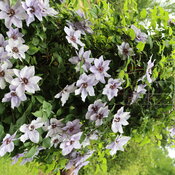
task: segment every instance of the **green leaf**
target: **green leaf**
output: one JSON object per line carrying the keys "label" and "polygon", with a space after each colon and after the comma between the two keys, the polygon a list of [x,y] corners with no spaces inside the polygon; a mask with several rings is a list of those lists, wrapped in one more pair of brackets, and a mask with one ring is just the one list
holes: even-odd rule
{"label": "green leaf", "polygon": [[36,117],[43,117],[43,112],[41,111],[37,111],[33,113],[32,114]]}
{"label": "green leaf", "polygon": [[144,50],[145,44],[146,43],[140,42],[139,42],[136,47],[137,47],[138,51],[140,52]]}
{"label": "green leaf", "polygon": [[143,19],[146,18],[147,14],[147,13],[146,9],[144,9],[140,12],[140,16],[142,20]]}
{"label": "green leaf", "polygon": [[35,146],[31,148],[25,156],[27,158],[32,158],[30,157],[34,156],[35,152],[36,154],[37,148],[36,146]]}
{"label": "green leaf", "polygon": [[30,49],[26,52],[30,55],[33,55],[37,53],[39,50],[40,49],[34,46],[30,45],[29,48]]}
{"label": "green leaf", "polygon": [[46,148],[49,148],[50,147],[50,143],[51,139],[49,138],[44,138],[43,141],[42,146]]}
{"label": "green leaf", "polygon": [[128,34],[131,38],[131,40],[134,40],[136,36],[136,35],[133,29],[130,28],[128,31]]}

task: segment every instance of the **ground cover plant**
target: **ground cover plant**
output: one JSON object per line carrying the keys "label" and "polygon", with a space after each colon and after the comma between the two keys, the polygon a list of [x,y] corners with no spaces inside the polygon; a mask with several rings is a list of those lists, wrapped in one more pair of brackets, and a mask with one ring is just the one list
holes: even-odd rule
{"label": "ground cover plant", "polygon": [[0,157],[10,153],[14,164],[19,158],[22,164],[33,161],[43,162],[45,172],[61,173],[72,168],[72,175],[76,175],[82,167],[87,165],[91,166],[92,160],[96,160],[95,173],[108,171],[107,161],[111,156],[115,157],[124,151],[126,144],[138,143],[141,147],[150,142],[163,146],[173,142],[174,132],[174,113],[173,109],[174,101],[174,42],[174,22],[163,8],[158,6],[151,9],[138,10],[136,1],[132,0],[113,2],[105,0],[97,1],[67,1],[28,0],[24,1],[0,1],[0,25],[1,29],[0,40],[0,84],[1,92],[0,115],[1,119],[0,136],[2,143],[0,147]]}

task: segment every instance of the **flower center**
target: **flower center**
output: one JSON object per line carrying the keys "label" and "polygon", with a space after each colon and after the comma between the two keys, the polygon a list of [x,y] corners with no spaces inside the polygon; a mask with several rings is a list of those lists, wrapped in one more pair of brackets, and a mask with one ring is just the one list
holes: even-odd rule
{"label": "flower center", "polygon": [[88,83],[82,83],[82,87],[85,88],[89,87],[88,86]]}
{"label": "flower center", "polygon": [[93,112],[97,113],[96,112],[98,111],[98,107],[97,106],[93,106],[92,108]]}
{"label": "flower center", "polygon": [[75,36],[71,36],[70,40],[74,42],[76,42],[76,40]]}
{"label": "flower center", "polygon": [[35,13],[35,9],[32,5],[30,8],[31,8],[30,12],[33,13]]}
{"label": "flower center", "polygon": [[12,96],[17,96],[16,92],[12,92],[11,95]]}
{"label": "flower center", "polygon": [[116,87],[116,85],[114,84],[110,86],[111,89],[115,89]]}
{"label": "flower center", "polygon": [[11,143],[11,139],[9,138],[8,137],[5,141],[6,146],[7,145]]}
{"label": "flower center", "polygon": [[69,130],[71,132],[75,131],[74,130],[74,127],[70,127]]}
{"label": "flower center", "polygon": [[100,67],[99,65],[98,70],[101,74],[102,73],[104,69],[101,65]]}
{"label": "flower center", "polygon": [[96,118],[101,119],[103,118],[103,114],[99,113],[101,114],[96,115]]}
{"label": "flower center", "polygon": [[120,118],[117,118],[113,121],[118,122],[120,121]]}
{"label": "flower center", "polygon": [[58,138],[57,140],[56,138],[53,142],[54,144],[59,142]]}
{"label": "flower center", "polygon": [[11,37],[12,39],[17,40],[17,37],[14,33]]}
{"label": "flower center", "polygon": [[70,144],[71,146],[74,142],[72,139],[70,142]]}
{"label": "flower center", "polygon": [[123,51],[124,54],[127,55],[128,55],[129,51],[128,49],[124,48]]}
{"label": "flower center", "polygon": [[17,47],[15,47],[11,50],[15,53],[18,53],[19,51]]}
{"label": "flower center", "polygon": [[30,125],[30,129],[28,130],[32,131],[36,128],[35,127],[34,125]]}
{"label": "flower center", "polygon": [[15,15],[15,11],[12,9],[11,8],[7,14],[10,16],[8,17],[13,17]]}
{"label": "flower center", "polygon": [[52,129],[56,128],[57,126],[54,122],[52,125]]}
{"label": "flower center", "polygon": [[25,83],[23,84],[28,84],[28,79],[26,78],[22,78],[22,81]]}
{"label": "flower center", "polygon": [[0,77],[4,77],[5,76],[5,72],[3,71],[0,72]]}

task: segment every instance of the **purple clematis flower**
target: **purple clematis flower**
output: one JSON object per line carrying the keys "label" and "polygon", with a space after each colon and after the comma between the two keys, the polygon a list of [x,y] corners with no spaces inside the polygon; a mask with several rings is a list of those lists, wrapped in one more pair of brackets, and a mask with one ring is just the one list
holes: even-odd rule
{"label": "purple clematis flower", "polygon": [[54,146],[55,148],[59,145],[58,144],[62,142],[63,140],[62,136],[58,134],[58,135],[55,136],[51,138],[51,147]]}
{"label": "purple clematis flower", "polygon": [[86,101],[85,100],[88,94],[91,96],[95,96],[93,85],[94,87],[97,83],[97,81],[96,81],[94,76],[92,75],[86,75],[85,73],[83,74],[82,74],[76,84],[77,88],[78,87],[80,88],[75,90],[75,95],[81,94],[82,101]]}
{"label": "purple clematis flower", "polygon": [[118,93],[118,91],[122,89],[122,88],[121,86],[124,81],[120,79],[115,79],[111,78],[108,80],[108,84],[106,84],[104,90],[103,88],[103,93],[101,94],[107,95],[109,102],[113,97],[117,97]]}
{"label": "purple clematis flower", "polygon": [[4,156],[8,151],[9,153],[12,152],[14,149],[14,145],[13,141],[17,139],[15,139],[16,133],[12,135],[8,134],[7,133],[3,140],[2,145],[0,147],[0,155],[1,157]]}
{"label": "purple clematis flower", "polygon": [[6,50],[8,54],[8,56],[12,57],[16,59],[18,59],[19,57],[20,60],[25,59],[25,53],[29,48],[28,46],[23,44],[23,39],[19,38],[17,40],[11,39],[8,40],[8,45],[6,46]]}
{"label": "purple clematis flower", "polygon": [[7,36],[10,38],[14,40],[21,40],[23,44],[25,42],[23,38],[21,37],[25,36],[21,33],[20,33],[18,28],[14,29],[12,28],[11,27],[7,33]]}
{"label": "purple clematis flower", "polygon": [[132,105],[136,100],[142,96],[142,93],[144,95],[145,94],[147,90],[145,89],[146,85],[141,84],[139,85],[135,88],[131,102]]}
{"label": "purple clematis flower", "polygon": [[129,44],[125,42],[123,42],[120,46],[116,46],[118,47],[118,52],[121,57],[125,60],[127,57],[132,56],[134,55],[133,50],[134,49],[130,48]]}
{"label": "purple clematis flower", "polygon": [[90,67],[90,70],[94,75],[97,81],[100,81],[101,83],[105,83],[105,79],[103,78],[107,77],[111,77],[110,76],[107,72],[110,68],[109,67],[110,60],[108,60],[104,61],[103,56],[99,56],[101,57],[99,59],[95,59],[94,62],[94,66]]}
{"label": "purple clematis flower", "polygon": [[22,101],[26,101],[27,99],[26,95],[24,93],[22,96],[18,96],[16,91],[16,87],[12,85],[10,85],[10,92],[4,95],[4,99],[3,97],[2,102],[7,102],[11,101],[11,108],[14,109],[14,107],[19,107],[19,105],[20,105]]}
{"label": "purple clematis flower", "polygon": [[57,135],[61,135],[63,131],[62,128],[64,125],[62,122],[62,118],[61,120],[57,120],[56,118],[51,118],[50,121],[50,125],[48,127],[48,132],[46,136],[47,137],[53,137]]}
{"label": "purple clematis flower", "polygon": [[0,53],[4,52],[5,50],[6,44],[7,46],[7,41],[5,41],[4,37],[1,33],[0,35]]}
{"label": "purple clematis flower", "polygon": [[132,138],[125,136],[117,136],[115,140],[115,142],[113,142],[105,147],[107,148],[105,149],[111,149],[110,154],[112,155],[117,154],[115,153],[119,150],[124,151],[124,150],[123,146]]}
{"label": "purple clematis flower", "polygon": [[94,60],[94,58],[90,58],[91,51],[89,50],[90,51],[85,51],[84,53],[84,47],[82,47],[79,51],[79,53],[77,53],[77,56],[75,56],[69,59],[69,60],[72,64],[76,64],[77,65],[76,67],[76,71],[80,71],[81,68],[83,68],[85,72],[88,72],[89,68],[90,70],[91,64]]}
{"label": "purple clematis flower", "polygon": [[152,83],[154,81],[151,77],[152,73],[152,69],[154,66],[155,59],[153,62],[151,61],[152,57],[151,57],[147,64],[146,74],[140,79],[138,81],[142,80],[142,81],[146,78],[148,79],[146,80],[150,83]]}
{"label": "purple clematis flower", "polygon": [[133,29],[136,35],[136,39],[134,39],[138,42],[143,41],[141,42],[146,42],[147,38],[148,37],[145,33],[141,32],[141,30],[136,27],[137,26],[131,25],[131,29]]}
{"label": "purple clematis flower", "polygon": [[98,132],[96,131],[90,134],[87,134],[87,135],[83,142],[81,143],[83,147],[85,147],[89,145],[90,145],[90,141],[93,140],[97,140],[98,138]]}
{"label": "purple clematis flower", "polygon": [[10,6],[9,2],[0,2],[0,19],[5,19],[5,25],[7,28],[11,28],[11,27],[13,23],[16,27],[21,28],[22,28],[22,20],[26,19],[27,16],[24,10],[21,5],[21,1],[19,0],[14,6]]}
{"label": "purple clematis flower", "polygon": [[114,115],[114,117],[111,128],[114,133],[121,132],[119,133],[123,133],[123,130],[122,125],[125,126],[129,124],[127,121],[130,117],[130,112],[123,112],[124,108],[125,107],[121,107],[117,112],[118,113]]}
{"label": "purple clematis flower", "polygon": [[169,130],[171,138],[172,137],[174,137],[175,135],[175,128],[174,127]]}
{"label": "purple clematis flower", "polygon": [[95,104],[91,104],[88,106],[88,110],[85,117],[87,118],[85,119],[90,119],[91,116],[98,113],[98,112],[101,107],[105,107],[106,104],[105,103],[101,103],[103,102],[99,99],[100,100],[97,100],[93,103]]}
{"label": "purple clematis flower", "polygon": [[68,135],[72,135],[77,133],[81,131],[81,129],[80,129],[82,125],[81,123],[80,125],[80,120],[76,119],[72,121],[68,121],[66,124],[66,126],[62,128]]}
{"label": "purple clematis flower", "polygon": [[71,92],[72,93],[75,91],[76,87],[75,88],[75,83],[74,83],[70,85],[67,85],[62,91],[55,95],[55,98],[61,98],[62,106],[64,106],[64,105],[68,99]]}
{"label": "purple clematis flower", "polygon": [[21,135],[20,139],[23,143],[24,142],[29,139],[33,142],[36,143],[40,142],[39,141],[39,136],[40,136],[38,131],[36,129],[40,128],[42,127],[44,123],[41,118],[37,118],[37,119],[32,121],[31,124],[23,124],[20,128],[19,130],[23,133],[25,134]]}
{"label": "purple clematis flower", "polygon": [[103,122],[103,118],[109,117],[108,116],[109,113],[108,106],[105,107],[101,107],[98,111],[98,112],[90,116],[90,120],[95,121],[95,125],[98,126],[102,125]]}
{"label": "purple clematis flower", "polygon": [[5,64],[0,65],[0,89],[4,89],[6,86],[6,82],[11,83],[12,79],[13,79],[13,75],[14,75],[13,69],[8,69],[12,66],[7,63],[3,63]]}
{"label": "purple clematis flower", "polygon": [[34,76],[35,72],[35,67],[33,66],[28,67],[26,66],[21,70],[14,69],[14,72],[17,77],[18,78],[13,79],[11,82],[12,85],[17,86],[16,91],[18,95],[18,96],[22,96],[24,93],[26,91],[30,93],[36,93],[34,92],[40,90],[39,85],[38,87],[38,83],[41,79],[42,78],[38,76]]}
{"label": "purple clematis flower", "polygon": [[70,43],[74,48],[78,49],[78,45],[82,46],[81,47],[85,46],[80,40],[81,35],[81,31],[77,30],[75,31],[70,25],[69,28],[67,27],[64,28],[65,33],[67,34],[66,38],[69,44]]}
{"label": "purple clematis flower", "polygon": [[64,156],[69,154],[74,149],[80,149],[81,147],[80,141],[79,143],[82,133],[83,132],[79,132],[79,133],[73,135],[69,138],[65,139],[60,145],[61,150],[62,148],[62,153]]}
{"label": "purple clematis flower", "polygon": [[13,157],[12,158],[12,162],[13,160],[12,165],[13,165],[17,163],[19,159],[19,158],[24,157],[24,156],[26,152],[22,153],[20,153],[18,154]]}

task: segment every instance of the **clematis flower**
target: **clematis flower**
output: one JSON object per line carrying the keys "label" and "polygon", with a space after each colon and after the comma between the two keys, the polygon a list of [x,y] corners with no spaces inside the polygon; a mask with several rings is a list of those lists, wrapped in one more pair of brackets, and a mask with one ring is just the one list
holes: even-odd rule
{"label": "clematis flower", "polygon": [[7,46],[7,41],[5,41],[4,37],[1,33],[0,35],[0,53],[4,52],[5,50],[6,44]]}
{"label": "clematis flower", "polygon": [[148,37],[145,33],[141,32],[141,30],[136,27],[137,26],[131,25],[131,29],[133,29],[136,35],[136,39],[135,39],[137,42],[142,41],[142,42],[146,42],[147,38]]}
{"label": "clematis flower", "polygon": [[129,44],[125,42],[123,42],[120,46],[116,46],[118,47],[118,52],[121,57],[125,60],[127,57],[132,56],[134,55],[133,50],[134,49],[130,48]]}
{"label": "clematis flower", "polygon": [[69,28],[67,27],[64,28],[65,33],[67,34],[66,38],[69,44],[70,43],[74,48],[78,49],[78,45],[83,46],[81,47],[85,46],[80,40],[81,35],[81,31],[77,30],[75,31],[70,25]]}
{"label": "clematis flower", "polygon": [[69,59],[69,60],[72,64],[76,64],[77,65],[76,67],[76,71],[80,71],[81,68],[83,68],[85,72],[88,72],[89,68],[90,70],[91,64],[94,60],[94,58],[90,58],[91,51],[89,50],[90,51],[85,51],[84,53],[84,47],[82,47],[79,51],[79,53],[77,53],[77,56],[75,56]]}
{"label": "clematis flower", "polygon": [[6,47],[6,51],[8,52],[8,56],[12,57],[16,59],[20,58],[19,59],[21,60],[25,58],[25,53],[29,48],[28,46],[23,44],[23,40],[20,38],[16,39],[18,40],[9,39],[8,41],[8,45]]}
{"label": "clematis flower", "polygon": [[38,131],[36,129],[40,128],[42,127],[44,122],[43,122],[41,118],[37,118],[36,120],[31,120],[33,121],[29,124],[23,124],[20,128],[19,130],[23,133],[25,134],[21,135],[20,139],[23,143],[24,142],[29,139],[33,142],[36,143],[40,142],[39,141],[39,136],[40,136]]}
{"label": "clematis flower", "polygon": [[154,81],[151,77],[152,73],[152,69],[154,66],[155,59],[153,62],[151,61],[152,57],[151,57],[147,64],[146,74],[140,79],[138,81],[142,80],[142,81],[146,78],[148,79],[146,80],[150,83],[152,83]]}
{"label": "clematis flower", "polygon": [[24,93],[26,91],[30,93],[36,93],[34,92],[40,90],[39,85],[38,87],[38,83],[41,79],[42,78],[38,76],[34,76],[35,72],[35,67],[33,66],[28,67],[26,66],[21,70],[14,69],[14,72],[17,77],[18,78],[13,79],[11,82],[12,85],[17,86],[16,91],[16,92],[18,96],[22,96]]}
{"label": "clematis flower", "polygon": [[106,149],[111,149],[110,154],[112,155],[117,154],[115,153],[119,150],[124,151],[124,150],[123,146],[132,138],[125,136],[117,136],[115,140],[115,141],[110,144],[106,146]]}
{"label": "clematis flower", "polygon": [[114,117],[111,128],[114,133],[121,132],[119,133],[123,133],[123,130],[122,125],[125,126],[129,124],[127,121],[130,117],[130,112],[124,112],[124,107],[122,107],[116,112],[118,113],[114,115]]}
{"label": "clematis flower", "polygon": [[144,95],[145,94],[147,90],[145,89],[146,85],[141,84],[139,85],[135,88],[131,102],[132,105],[136,100],[142,96],[142,93]]}
{"label": "clematis flower", "polygon": [[24,2],[22,2],[22,6],[25,10],[27,14],[27,18],[26,21],[28,27],[30,24],[31,23],[35,20],[35,16],[39,21],[42,21],[42,16],[43,16],[41,7],[40,6],[40,1],[38,0],[27,0]]}
{"label": "clematis flower", "polygon": [[103,90],[102,94],[107,95],[109,102],[112,98],[117,97],[118,93],[118,91],[122,89],[122,88],[121,86],[124,81],[120,79],[115,79],[111,78],[108,80],[108,84],[106,84],[104,89]]}
{"label": "clematis flower", "polygon": [[60,142],[64,141],[63,140],[62,136],[58,134],[58,135],[55,136],[51,138],[51,147],[54,146],[56,148]]}
{"label": "clematis flower", "polygon": [[0,155],[1,157],[4,156],[8,151],[9,153],[12,152],[14,149],[14,145],[13,141],[15,140],[16,133],[12,135],[8,134],[7,133],[3,140],[2,145],[0,147]]}
{"label": "clematis flower", "polygon": [[170,136],[173,137],[175,136],[175,128],[172,128],[168,131],[170,132]]}
{"label": "clematis flower", "polygon": [[63,132],[62,127],[65,125],[62,123],[62,119],[60,120],[55,119],[57,118],[51,118],[50,121],[50,125],[48,127],[48,132],[46,136],[47,137],[52,137],[57,135],[62,134],[62,130]]}
{"label": "clematis flower", "polygon": [[20,105],[22,101],[26,101],[27,99],[26,95],[24,94],[21,95],[23,96],[18,96],[16,91],[16,87],[12,85],[10,85],[9,89],[10,87],[10,92],[4,95],[4,99],[3,97],[2,102],[7,102],[11,101],[11,108],[14,109],[14,107],[19,107],[19,105]]}
{"label": "clematis flower", "polygon": [[81,129],[80,129],[82,125],[81,123],[80,125],[80,120],[76,119],[72,121],[68,121],[66,124],[66,126],[62,128],[68,135],[72,135],[77,133],[81,131]]}
{"label": "clematis flower", "polygon": [[83,147],[85,147],[89,145],[90,145],[90,141],[93,140],[97,140],[98,139],[98,135],[97,131],[93,132],[92,134],[88,134],[81,144],[82,144]]}
{"label": "clematis flower", "polygon": [[10,28],[8,32],[6,32],[8,37],[14,40],[21,40],[22,44],[23,43],[25,42],[23,38],[21,37],[25,36],[21,33],[20,33],[18,28],[15,29],[11,28]]}
{"label": "clematis flower", "polygon": [[95,96],[93,85],[94,87],[97,83],[97,81],[96,81],[94,76],[92,75],[86,75],[85,73],[83,74],[82,74],[76,84],[77,88],[78,87],[80,88],[75,90],[75,95],[77,95],[81,94],[82,101],[86,101],[85,100],[88,94],[91,96]]}
{"label": "clematis flower", "polygon": [[26,152],[22,153],[20,153],[16,155],[13,157],[12,158],[12,165],[16,164],[18,162],[19,158],[24,157],[24,156]]}
{"label": "clematis flower", "polygon": [[62,155],[64,155],[64,156],[69,154],[73,149],[80,149],[81,147],[80,141],[79,143],[82,133],[83,132],[79,132],[79,133],[73,135],[69,138],[65,139],[60,145],[60,147],[62,150]]}
{"label": "clematis flower", "polygon": [[9,65],[6,63],[1,65],[0,66],[0,88],[3,89],[6,87],[6,82],[11,83],[12,79],[13,79],[13,75],[14,75],[13,69],[9,69]]}
{"label": "clematis flower", "polygon": [[21,5],[21,1],[19,0],[14,6],[10,6],[9,2],[8,1],[6,2],[0,2],[0,19],[5,19],[5,25],[7,28],[11,28],[11,27],[13,23],[16,27],[21,28],[22,28],[22,20],[26,19],[26,17],[27,17],[25,12]]}
{"label": "clematis flower", "polygon": [[91,24],[89,20],[85,19],[85,20],[73,22],[67,21],[68,26],[73,26],[71,27],[75,30],[80,30],[83,35],[86,35],[86,32],[90,34],[94,33],[93,32],[93,30],[89,27]]}
{"label": "clematis flower", "polygon": [[9,57],[7,52],[6,51],[2,51],[5,49],[1,50],[0,53],[0,63],[4,64],[2,63],[5,62],[9,62],[9,58],[11,57]]}
{"label": "clematis flower", "polygon": [[105,107],[105,103],[101,103],[103,102],[101,100],[97,100],[93,103],[95,104],[91,104],[88,106],[88,110],[85,117],[86,119],[90,119],[90,118],[93,114],[97,114],[99,110],[101,107]]}
{"label": "clematis flower", "polygon": [[86,154],[82,155],[80,153],[74,152],[69,155],[69,157],[71,157],[70,161],[68,163],[65,168],[67,170],[72,168],[73,167],[74,167],[73,171],[71,175],[78,175],[79,170],[84,166],[86,166],[89,162],[90,161],[85,161],[90,157],[91,157],[94,151],[88,151]]}
{"label": "clematis flower", "polygon": [[104,118],[108,117],[109,111],[107,106],[105,107],[101,107],[98,111],[98,112],[90,116],[90,120],[95,121],[95,125],[98,126],[102,125],[103,121],[103,117]]}
{"label": "clematis flower", "polygon": [[75,91],[76,87],[75,88],[75,83],[74,83],[70,85],[67,85],[62,91],[55,95],[55,98],[61,98],[62,106],[64,106],[64,105],[68,99],[71,92],[72,93]]}
{"label": "clematis flower", "polygon": [[99,59],[95,59],[94,62],[94,66],[90,67],[90,70],[94,75],[96,79],[97,80],[101,82],[101,83],[105,83],[105,79],[103,78],[107,77],[111,77],[110,76],[107,72],[110,68],[109,67],[110,60],[108,60],[104,61],[103,56],[102,57],[101,55]]}

